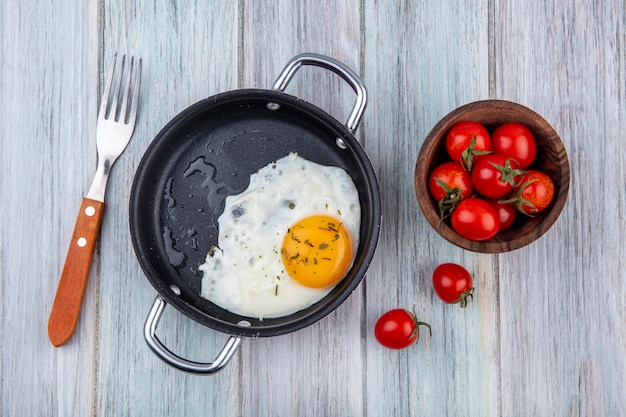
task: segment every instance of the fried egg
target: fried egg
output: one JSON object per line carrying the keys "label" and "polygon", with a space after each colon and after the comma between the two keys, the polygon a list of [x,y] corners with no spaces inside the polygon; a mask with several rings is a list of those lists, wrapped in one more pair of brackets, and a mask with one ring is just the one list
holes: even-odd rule
{"label": "fried egg", "polygon": [[219,230],[217,247],[212,247],[200,269],[203,274],[201,296],[223,308],[237,314],[261,319],[288,315],[308,307],[326,296],[352,267],[359,244],[361,210],[357,189],[348,173],[341,168],[320,165],[293,153],[267,165],[251,176],[249,185],[243,193],[226,197],[224,211],[218,219]]}

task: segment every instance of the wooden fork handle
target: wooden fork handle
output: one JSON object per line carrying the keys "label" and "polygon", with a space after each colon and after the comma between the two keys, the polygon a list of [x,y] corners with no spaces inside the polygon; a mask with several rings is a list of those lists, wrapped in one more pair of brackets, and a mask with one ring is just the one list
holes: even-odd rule
{"label": "wooden fork handle", "polygon": [[93,199],[84,198],[79,212],[54,301],[48,323],[48,334],[53,345],[58,347],[70,340],[76,328],[82,306],[82,302],[93,257],[97,238],[99,233],[104,209],[104,203]]}

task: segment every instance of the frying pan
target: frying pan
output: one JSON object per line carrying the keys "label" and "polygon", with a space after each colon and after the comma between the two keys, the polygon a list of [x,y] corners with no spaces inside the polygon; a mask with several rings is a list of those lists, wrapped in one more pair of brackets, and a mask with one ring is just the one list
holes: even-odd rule
{"label": "frying pan", "polygon": [[[351,294],[363,278],[375,251],[381,222],[381,203],[376,175],[366,154],[354,135],[366,104],[366,90],[360,78],[345,65],[331,58],[316,54],[301,54],[290,60],[276,81],[272,90],[246,89],[220,93],[190,106],[172,119],[157,135],[147,149],[136,171],[130,198],[130,232],[136,256],[147,278],[158,293],[145,323],[144,336],[152,351],[168,364],[186,372],[212,374],[222,369],[238,349],[243,337],[267,337],[289,333],[310,325],[332,312]],[[226,196],[242,192],[248,185],[250,176],[264,166],[290,153],[297,152],[300,156],[320,164],[341,167],[350,174],[358,190],[361,207],[360,243],[354,263],[347,275],[326,297],[308,308],[284,317],[258,319],[240,316],[221,308],[200,296],[202,273],[198,271],[211,247],[218,245],[218,218],[221,214]],[[210,328],[231,335],[223,348],[212,363],[200,363],[187,360],[170,351],[156,336],[157,325],[167,303],[190,318]],[[315,105],[282,92],[302,65],[318,66],[336,73],[352,87],[358,96],[345,126]]]}

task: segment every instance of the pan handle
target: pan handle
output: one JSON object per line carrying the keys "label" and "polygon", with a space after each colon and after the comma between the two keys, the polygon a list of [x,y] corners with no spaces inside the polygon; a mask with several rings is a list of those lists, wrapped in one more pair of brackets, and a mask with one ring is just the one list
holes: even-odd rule
{"label": "pan handle", "polygon": [[354,71],[341,62],[329,57],[323,55],[311,53],[305,53],[296,56],[289,61],[275,82],[273,88],[275,90],[284,91],[287,86],[295,74],[301,66],[306,65],[321,67],[331,71],[338,75],[350,85],[357,95],[355,104],[349,116],[345,125],[350,132],[354,134],[358,126],[367,103],[367,92],[364,83]]}
{"label": "pan handle", "polygon": [[155,354],[162,360],[171,366],[180,370],[190,373],[208,375],[217,373],[224,368],[237,351],[243,338],[236,336],[230,336],[224,347],[212,363],[199,363],[185,359],[173,353],[160,341],[156,335],[156,328],[167,303],[159,294],[155,300],[146,320],[144,328],[144,336],[148,345]]}

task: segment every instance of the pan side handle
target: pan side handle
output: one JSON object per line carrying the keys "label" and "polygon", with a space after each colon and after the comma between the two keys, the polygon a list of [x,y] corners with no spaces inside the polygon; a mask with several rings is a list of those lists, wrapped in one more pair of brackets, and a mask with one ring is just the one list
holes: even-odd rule
{"label": "pan side handle", "polygon": [[172,352],[160,341],[156,335],[156,329],[159,321],[167,304],[165,300],[158,294],[155,300],[146,320],[144,328],[144,336],[147,343],[150,348],[158,357],[169,365],[180,370],[193,374],[208,375],[215,374],[224,368],[237,351],[243,338],[236,336],[230,336],[223,348],[212,363],[200,363],[188,360],[181,357]]}
{"label": "pan side handle", "polygon": [[357,128],[367,104],[367,92],[364,84],[360,77],[351,69],[341,62],[333,58],[318,54],[310,53],[305,53],[296,56],[289,61],[273,85],[273,90],[284,91],[291,80],[300,67],[304,65],[317,66],[331,71],[338,75],[351,86],[357,95],[355,104],[345,124],[346,127],[353,135]]}

